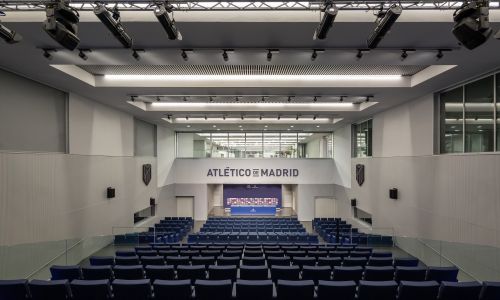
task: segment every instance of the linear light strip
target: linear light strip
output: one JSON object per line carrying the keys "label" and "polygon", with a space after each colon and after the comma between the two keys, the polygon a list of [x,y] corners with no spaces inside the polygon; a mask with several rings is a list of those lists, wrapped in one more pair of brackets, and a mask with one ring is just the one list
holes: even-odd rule
{"label": "linear light strip", "polygon": [[187,103],[183,102],[154,102],[150,105],[154,107],[171,108],[191,108],[195,107],[200,108],[207,107],[205,108],[214,107],[226,107],[249,108],[253,107],[266,108],[266,107],[273,108],[298,107],[325,108],[351,108],[358,104],[350,103],[233,103],[217,103],[191,102]]}
{"label": "linear light strip", "polygon": [[172,82],[195,81],[206,81],[210,82],[223,81],[298,81],[302,82],[307,81],[396,81],[401,79],[402,75],[121,75],[108,74],[104,75],[104,80],[115,81],[168,81]]}

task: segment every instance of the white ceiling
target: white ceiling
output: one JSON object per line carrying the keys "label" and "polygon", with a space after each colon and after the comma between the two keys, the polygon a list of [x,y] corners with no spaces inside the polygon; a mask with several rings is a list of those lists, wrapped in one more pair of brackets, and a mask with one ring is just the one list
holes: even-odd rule
{"label": "white ceiling", "polygon": [[[313,40],[312,35],[319,19],[318,13],[304,12],[274,12],[270,18],[265,12],[237,12],[239,16],[248,15],[252,18],[234,18],[234,14],[217,20],[211,12],[176,13],[179,28],[184,38],[181,42],[168,40],[160,25],[143,13],[122,15],[125,30],[135,39],[135,47],[145,49],[139,61],[134,60],[129,49],[121,49],[120,45],[96,18],[86,13],[79,27],[80,47],[93,49],[87,61],[80,60],[78,53],[61,50],[55,53],[50,61],[43,57],[41,48],[61,48],[58,44],[49,38],[41,28],[43,13],[11,13],[0,19],[7,26],[18,31],[24,38],[23,43],[12,45],[0,42],[0,67],[68,92],[74,92],[132,114],[142,119],[178,129],[185,129],[185,125],[170,124],[162,119],[167,114],[162,111],[147,111],[127,103],[131,95],[215,95],[289,95],[300,96],[323,95],[325,100],[330,95],[372,95],[377,103],[363,110],[335,113],[334,117],[344,119],[334,125],[323,125],[319,129],[313,124],[304,124],[295,126],[297,130],[328,130],[347,122],[366,118],[376,113],[402,103],[445,88],[467,79],[500,67],[500,41],[492,39],[482,46],[472,51],[460,47],[451,32],[452,11],[406,11],[380,45],[381,49],[367,53],[359,61],[356,57],[356,49],[366,48],[366,38],[373,27],[371,12],[348,12],[348,17],[339,17],[340,21],[334,24],[326,40]],[[272,86],[268,85],[238,86],[154,86],[92,86],[51,66],[52,65],[75,65],[94,73],[125,69],[140,70],[170,69],[177,66],[184,70],[196,70],[197,66],[205,66],[205,70],[220,68],[230,69],[239,66],[256,66],[266,70],[281,69],[321,69],[327,66],[335,66],[337,71],[342,67],[352,70],[375,70],[378,65],[383,72],[390,70],[420,70],[432,65],[454,65],[458,66],[413,86],[402,86],[334,85],[317,87],[305,86]],[[237,49],[227,63],[221,58],[221,51],[224,47]],[[410,54],[406,60],[401,60],[400,56],[402,48],[415,48],[423,50]],[[187,62],[182,59],[179,52],[184,48],[195,49]],[[280,53],[274,54],[271,62],[266,60],[267,48],[281,48]],[[436,49],[453,48],[440,60],[435,59]],[[310,59],[313,48],[326,48],[326,53],[320,53],[315,61]],[[217,125],[224,130],[238,128],[236,124]],[[288,129],[286,124],[273,124],[271,129]],[[196,124],[189,129],[211,128],[211,124],[202,125]],[[252,124],[244,127],[261,130],[262,124]],[[491,23],[495,29],[500,27],[499,23]],[[498,21],[497,10],[492,21]],[[195,20],[194,15],[202,17]]]}

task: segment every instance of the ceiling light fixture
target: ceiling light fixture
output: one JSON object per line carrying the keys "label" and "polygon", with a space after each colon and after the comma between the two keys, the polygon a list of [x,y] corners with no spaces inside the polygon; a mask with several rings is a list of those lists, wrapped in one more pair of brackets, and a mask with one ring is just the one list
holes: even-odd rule
{"label": "ceiling light fixture", "polygon": [[453,13],[453,18],[455,23],[452,32],[459,42],[468,49],[471,50],[483,44],[489,39],[493,32],[490,26],[489,17],[489,1],[485,0],[479,0],[477,1],[464,1],[463,5]]}
{"label": "ceiling light fixture", "polygon": [[185,102],[187,102],[187,97],[185,95],[183,98],[184,103]]}
{"label": "ceiling light fixture", "polygon": [[79,49],[79,53],[78,55],[82,60],[86,61],[88,58],[88,56],[84,53],[87,52],[92,52],[92,50],[90,49]]}
{"label": "ceiling light fixture", "polygon": [[157,102],[160,102],[161,100],[159,96],[157,96],[156,99]]}
{"label": "ceiling light fixture", "polygon": [[215,101],[214,100],[214,99],[211,95],[209,98],[210,103],[211,102]]}
{"label": "ceiling light fixture", "polygon": [[282,116],[278,115],[277,120],[280,120],[282,118],[280,117]]}
{"label": "ceiling light fixture", "polygon": [[42,26],[44,31],[53,39],[65,48],[72,51],[77,47],[80,42],[80,40],[77,35],[78,30],[79,16],[78,12],[65,1],[63,0],[58,0],[49,3],[46,7],[46,19]]}
{"label": "ceiling light fixture", "polygon": [[313,117],[313,120],[316,120],[317,116],[315,114]]}
{"label": "ceiling light fixture", "polygon": [[403,9],[398,5],[394,5],[384,12],[382,9],[378,12],[376,23],[376,27],[370,35],[367,40],[367,45],[370,50],[376,48],[381,41],[389,31],[401,14]]}
{"label": "ceiling light fixture", "polygon": [[313,102],[317,102],[318,99],[317,98],[319,97],[315,96],[314,95]]}
{"label": "ceiling light fixture", "polygon": [[137,60],[138,62],[140,59],[139,51],[140,52],[145,52],[145,50],[143,49],[134,49],[133,48],[132,53],[133,58]]}
{"label": "ceiling light fixture", "polygon": [[223,60],[227,62],[229,59],[228,53],[230,53],[234,52],[234,49],[223,49],[223,53],[222,54]]}
{"label": "ceiling light fixture", "polygon": [[328,32],[331,28],[338,13],[338,8],[334,5],[329,5],[324,8],[323,12],[323,16],[319,24],[314,33],[313,38],[314,40],[319,39],[321,40],[326,38]]}
{"label": "ceiling light fixture", "polygon": [[135,100],[137,96],[135,96],[131,95],[130,98],[132,99],[129,99],[133,102],[135,102]]}
{"label": "ceiling light fixture", "polygon": [[323,82],[336,81],[340,82],[351,81],[397,81],[401,79],[403,75],[141,75],[105,74],[104,77],[106,80],[121,81],[119,80],[142,81],[163,81],[176,82],[189,81],[222,82],[227,81],[231,82],[246,81],[290,81],[313,82]]}
{"label": "ceiling light fixture", "polygon": [[292,96],[288,96],[288,97],[287,101],[290,102],[291,102],[292,98]]}
{"label": "ceiling light fixture", "polygon": [[94,13],[99,19],[115,37],[125,48],[132,48],[133,44],[133,40],[125,31],[121,23],[120,13],[116,5],[111,12],[106,8],[106,6],[98,2],[94,10]]}
{"label": "ceiling light fixture", "polygon": [[235,101],[238,102],[239,102],[239,97],[237,96],[235,96]]}
{"label": "ceiling light fixture", "polygon": [[187,52],[192,52],[192,50],[190,49],[182,49],[181,52],[181,57],[182,57],[184,61],[188,61],[189,59]]}
{"label": "ceiling light fixture", "polygon": [[52,55],[51,52],[57,52],[57,49],[42,49],[43,51],[43,55],[46,59],[50,60],[52,59]]}
{"label": "ceiling light fixture", "polygon": [[272,61],[273,54],[275,53],[279,53],[279,49],[266,49],[268,50],[267,57],[267,61],[270,61],[268,62]]}
{"label": "ceiling light fixture", "polygon": [[6,27],[0,22],[0,37],[6,42],[10,44],[18,43],[18,42],[22,41],[22,36],[15,31],[10,29]]}
{"label": "ceiling light fixture", "polygon": [[436,58],[439,59],[443,58],[444,56],[443,50],[439,49],[437,55],[436,53]]}
{"label": "ceiling light fixture", "polygon": [[340,96],[339,102],[343,102],[344,100],[344,96]]}
{"label": "ceiling light fixture", "polygon": [[[155,10],[154,12],[156,17],[164,29],[167,34],[169,40],[182,40],[182,36],[176,26],[172,11],[172,6],[167,6],[164,4],[160,4]],[[168,13],[172,13],[172,17],[171,19]]]}

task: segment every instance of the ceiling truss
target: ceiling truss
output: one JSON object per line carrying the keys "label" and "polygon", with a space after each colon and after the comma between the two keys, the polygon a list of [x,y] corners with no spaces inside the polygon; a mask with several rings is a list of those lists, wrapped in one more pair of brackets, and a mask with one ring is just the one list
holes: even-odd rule
{"label": "ceiling truss", "polygon": [[[248,10],[252,11],[287,10],[296,11],[319,10],[325,5],[326,1],[281,1],[277,0],[255,1],[236,0],[228,1],[200,0],[196,1],[184,0],[169,0],[168,2],[174,11],[233,11]],[[464,1],[434,1],[430,0],[418,1],[401,0],[397,1],[353,1],[329,0],[328,3],[332,3],[336,5],[339,10],[361,10],[365,11],[376,10],[389,7],[396,4],[407,10],[427,10],[431,9],[444,10],[454,10],[460,7]],[[2,0],[0,3],[0,10],[5,11],[37,11],[44,10],[46,4],[54,3],[54,0]],[[97,2],[104,4],[109,7],[117,6],[120,10],[137,11],[151,11],[155,9],[159,3],[166,1],[138,0],[119,1],[109,0],[102,0]],[[76,9],[82,11],[92,11],[96,5],[96,1],[82,0],[71,0],[70,5]],[[500,9],[500,1],[490,1],[490,9]]]}

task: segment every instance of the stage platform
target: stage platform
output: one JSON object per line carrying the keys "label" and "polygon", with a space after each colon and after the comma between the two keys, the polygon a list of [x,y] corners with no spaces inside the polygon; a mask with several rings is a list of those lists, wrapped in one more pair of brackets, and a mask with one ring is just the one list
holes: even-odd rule
{"label": "stage platform", "polygon": [[[290,207],[284,207],[286,208],[282,208],[276,212],[276,217],[296,217],[297,215],[295,211]],[[223,207],[219,206],[215,207],[213,207],[209,214],[209,218],[211,216],[232,216],[230,212],[225,210]],[[259,217],[259,215],[239,215],[235,217],[243,217],[241,218],[248,217]],[[269,215],[265,216],[261,216],[264,217],[269,217]]]}

